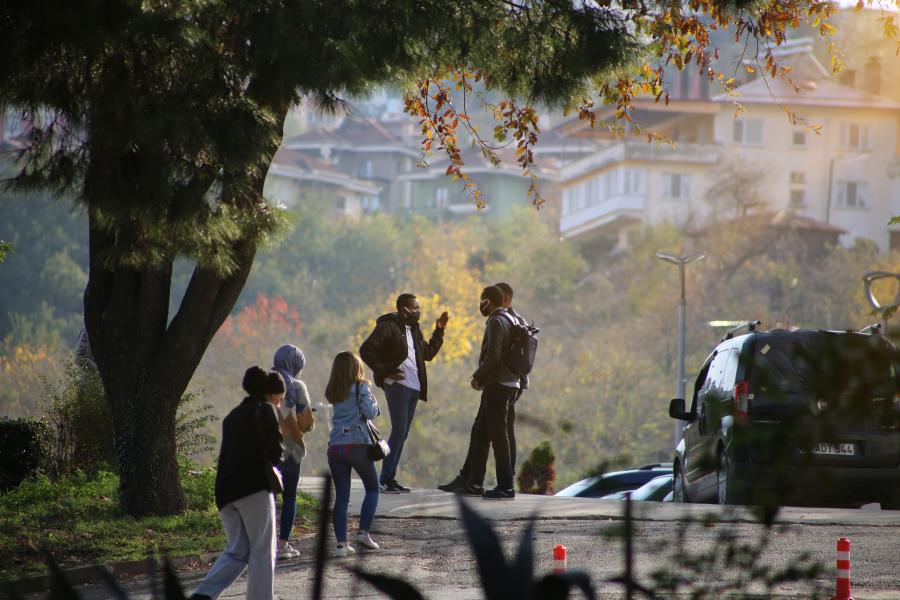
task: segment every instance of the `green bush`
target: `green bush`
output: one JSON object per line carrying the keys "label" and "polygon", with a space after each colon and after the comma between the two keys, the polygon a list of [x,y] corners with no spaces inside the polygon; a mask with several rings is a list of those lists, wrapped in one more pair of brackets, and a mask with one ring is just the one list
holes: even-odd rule
{"label": "green bush", "polygon": [[544,495],[553,493],[553,485],[556,479],[555,462],[555,454],[549,441],[545,440],[536,446],[532,451],[528,459],[523,462],[518,477],[519,490],[524,493],[539,494]]}
{"label": "green bush", "polygon": [[12,419],[4,417],[0,419],[0,491],[5,492],[15,488],[24,480],[48,471],[51,455],[52,428],[47,420],[30,418]]}
{"label": "green bush", "polygon": [[[100,377],[89,361],[70,362],[66,364],[64,378],[55,386],[47,385],[47,414],[53,429],[52,462],[48,475],[55,481],[79,471],[92,477],[102,470],[116,471],[116,459],[114,445],[113,423]],[[217,419],[210,404],[198,404],[198,396],[188,391],[180,400],[176,420],[175,437],[179,462],[190,463],[190,459],[198,454],[207,453],[214,448],[215,438],[207,433],[207,427]]]}
{"label": "green bush", "polygon": [[86,362],[78,363],[69,361],[66,365],[63,379],[55,386],[47,385],[47,402],[46,411],[54,431],[53,464],[49,474],[54,481],[80,470],[91,477],[104,469],[114,469],[115,463],[113,428],[112,420],[100,378],[97,372]]}
{"label": "green bush", "polygon": [[187,392],[180,399],[175,427],[175,436],[177,452],[180,462],[188,461],[197,455],[210,453],[215,449],[216,438],[208,433],[208,427],[217,421],[218,417],[214,413],[214,407],[211,403],[198,404],[198,396],[192,392]]}

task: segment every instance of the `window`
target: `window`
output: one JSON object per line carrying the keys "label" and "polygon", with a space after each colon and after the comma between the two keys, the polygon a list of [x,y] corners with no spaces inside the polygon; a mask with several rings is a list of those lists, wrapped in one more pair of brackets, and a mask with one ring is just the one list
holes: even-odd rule
{"label": "window", "polygon": [[789,208],[796,209],[805,208],[805,189],[791,189],[790,192]]}
{"label": "window", "polygon": [[665,198],[682,200],[687,199],[690,193],[690,175],[674,173],[665,173],[663,176],[663,185],[662,194]]}
{"label": "window", "polygon": [[618,167],[599,174],[590,179],[579,183],[563,191],[563,215],[570,214],[601,203],[614,196],[621,195],[637,195],[645,193],[644,186],[644,169]]}
{"label": "window", "polygon": [[806,130],[800,129],[794,129],[792,136],[792,142],[793,146],[798,147],[805,147],[807,142],[806,141]]}
{"label": "window", "polygon": [[346,199],[343,197],[337,197],[335,200],[335,208],[339,211],[341,212],[345,211],[346,205]]}
{"label": "window", "polygon": [[805,172],[793,171],[790,174],[790,183],[795,185],[800,184],[806,184]]}
{"label": "window", "polygon": [[846,69],[841,73],[840,78],[840,84],[850,87],[855,87],[855,81],[856,71],[851,69]]}
{"label": "window", "polygon": [[762,145],[762,123],[761,119],[742,118],[734,121],[733,136],[733,142],[748,145]]}
{"label": "window", "polygon": [[377,196],[363,196],[361,200],[361,206],[363,211],[367,213],[377,211],[380,207],[380,198]]}
{"label": "window", "polygon": [[869,128],[868,124],[850,123],[844,123],[841,125],[840,138],[840,147],[846,149],[869,149]]}
{"label": "window", "polygon": [[900,231],[889,231],[890,236],[889,249],[892,251],[900,250]]}
{"label": "window", "polygon": [[448,205],[448,187],[441,187],[436,189],[435,193],[435,197],[434,206],[437,208],[446,208]]}
{"label": "window", "polygon": [[868,207],[868,195],[867,184],[863,182],[853,181],[839,181],[837,187],[837,206],[845,208],[850,208],[863,209]]}
{"label": "window", "polygon": [[622,193],[629,195],[635,195],[643,193],[643,170],[636,168],[626,168],[624,172]]}

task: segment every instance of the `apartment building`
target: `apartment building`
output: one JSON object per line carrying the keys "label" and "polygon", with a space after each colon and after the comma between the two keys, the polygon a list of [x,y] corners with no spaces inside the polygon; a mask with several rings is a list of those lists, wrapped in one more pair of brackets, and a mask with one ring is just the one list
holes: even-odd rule
{"label": "apartment building", "polygon": [[[282,149],[302,153],[316,160],[323,168],[344,174],[346,178],[361,182],[368,182],[370,190],[378,189],[377,193],[367,193],[360,196],[361,210],[365,212],[384,210],[391,211],[405,206],[409,196],[408,186],[396,178],[399,174],[407,172],[414,167],[419,155],[413,140],[415,133],[415,122],[411,119],[391,119],[379,121],[373,118],[359,117],[347,117],[335,128],[318,128],[285,140]],[[273,167],[278,165],[279,159],[277,155]]]}
{"label": "apartment building", "polygon": [[377,200],[382,193],[382,187],[373,181],[354,177],[338,169],[330,162],[315,155],[282,147],[276,154],[270,167],[264,187],[264,197],[275,204],[291,207],[300,201],[315,204],[335,216],[357,218],[377,204]]}
{"label": "apartment building", "polygon": [[[796,69],[793,76],[800,89],[799,93],[785,80],[759,77],[739,86],[733,96],[721,95],[674,101],[667,107],[641,102],[635,115],[637,122],[670,138],[675,143],[647,143],[646,138],[603,139],[600,150],[561,168],[562,206],[559,229],[564,237],[627,243],[627,232],[637,224],[670,221],[689,229],[755,212],[782,211],[802,217],[807,225],[818,222],[824,230],[844,230],[840,242],[848,244],[858,237],[872,239],[881,249],[900,248],[900,228],[887,226],[891,217],[900,213],[900,102],[880,96],[869,89],[847,86],[831,76],[806,48],[792,47]],[[739,172],[755,173],[739,191],[722,184],[723,178]]]}

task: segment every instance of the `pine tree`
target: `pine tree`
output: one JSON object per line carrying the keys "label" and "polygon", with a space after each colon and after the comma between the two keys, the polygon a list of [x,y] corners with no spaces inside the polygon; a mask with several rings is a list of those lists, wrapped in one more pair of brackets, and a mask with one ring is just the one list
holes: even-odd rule
{"label": "pine tree", "polygon": [[[449,66],[476,69],[488,87],[531,102],[574,105],[590,94],[592,82],[606,81],[648,49],[660,58],[677,51],[681,67],[691,59],[706,27],[679,3],[531,1],[361,0],[163,0],[94,1],[6,0],[0,9],[4,34],[0,40],[0,105],[20,111],[31,125],[13,184],[21,189],[48,189],[75,196],[89,212],[90,270],[84,297],[85,324],[113,417],[123,505],[130,515],[176,513],[184,505],[175,455],[175,417],[178,403],[208,344],[233,307],[250,272],[257,249],[278,231],[283,219],[262,198],[263,183],[291,104],[310,96],[328,108],[346,94],[361,94],[384,82],[409,86]],[[727,8],[759,26],[748,34],[778,38],[786,24],[813,3],[723,4],[700,0],[693,10],[714,14],[716,23]],[[170,314],[169,298],[175,258],[188,257],[197,263],[183,298]],[[605,90],[615,104],[632,96],[619,84]],[[233,365],[231,376],[236,382],[244,365]],[[674,43],[690,35],[693,42]]]}

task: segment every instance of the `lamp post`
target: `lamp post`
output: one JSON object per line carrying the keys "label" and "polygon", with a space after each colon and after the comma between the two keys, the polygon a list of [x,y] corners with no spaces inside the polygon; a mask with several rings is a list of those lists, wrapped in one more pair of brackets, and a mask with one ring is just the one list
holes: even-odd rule
{"label": "lamp post", "polygon": [[[678,370],[676,392],[676,397],[684,399],[686,386],[685,369],[686,305],[685,276],[685,267],[688,263],[705,258],[705,253],[678,256],[657,252],[656,257],[666,262],[677,265],[679,269],[680,291],[678,314]],[[678,444],[682,437],[683,430],[681,420],[675,420],[674,446]]]}

